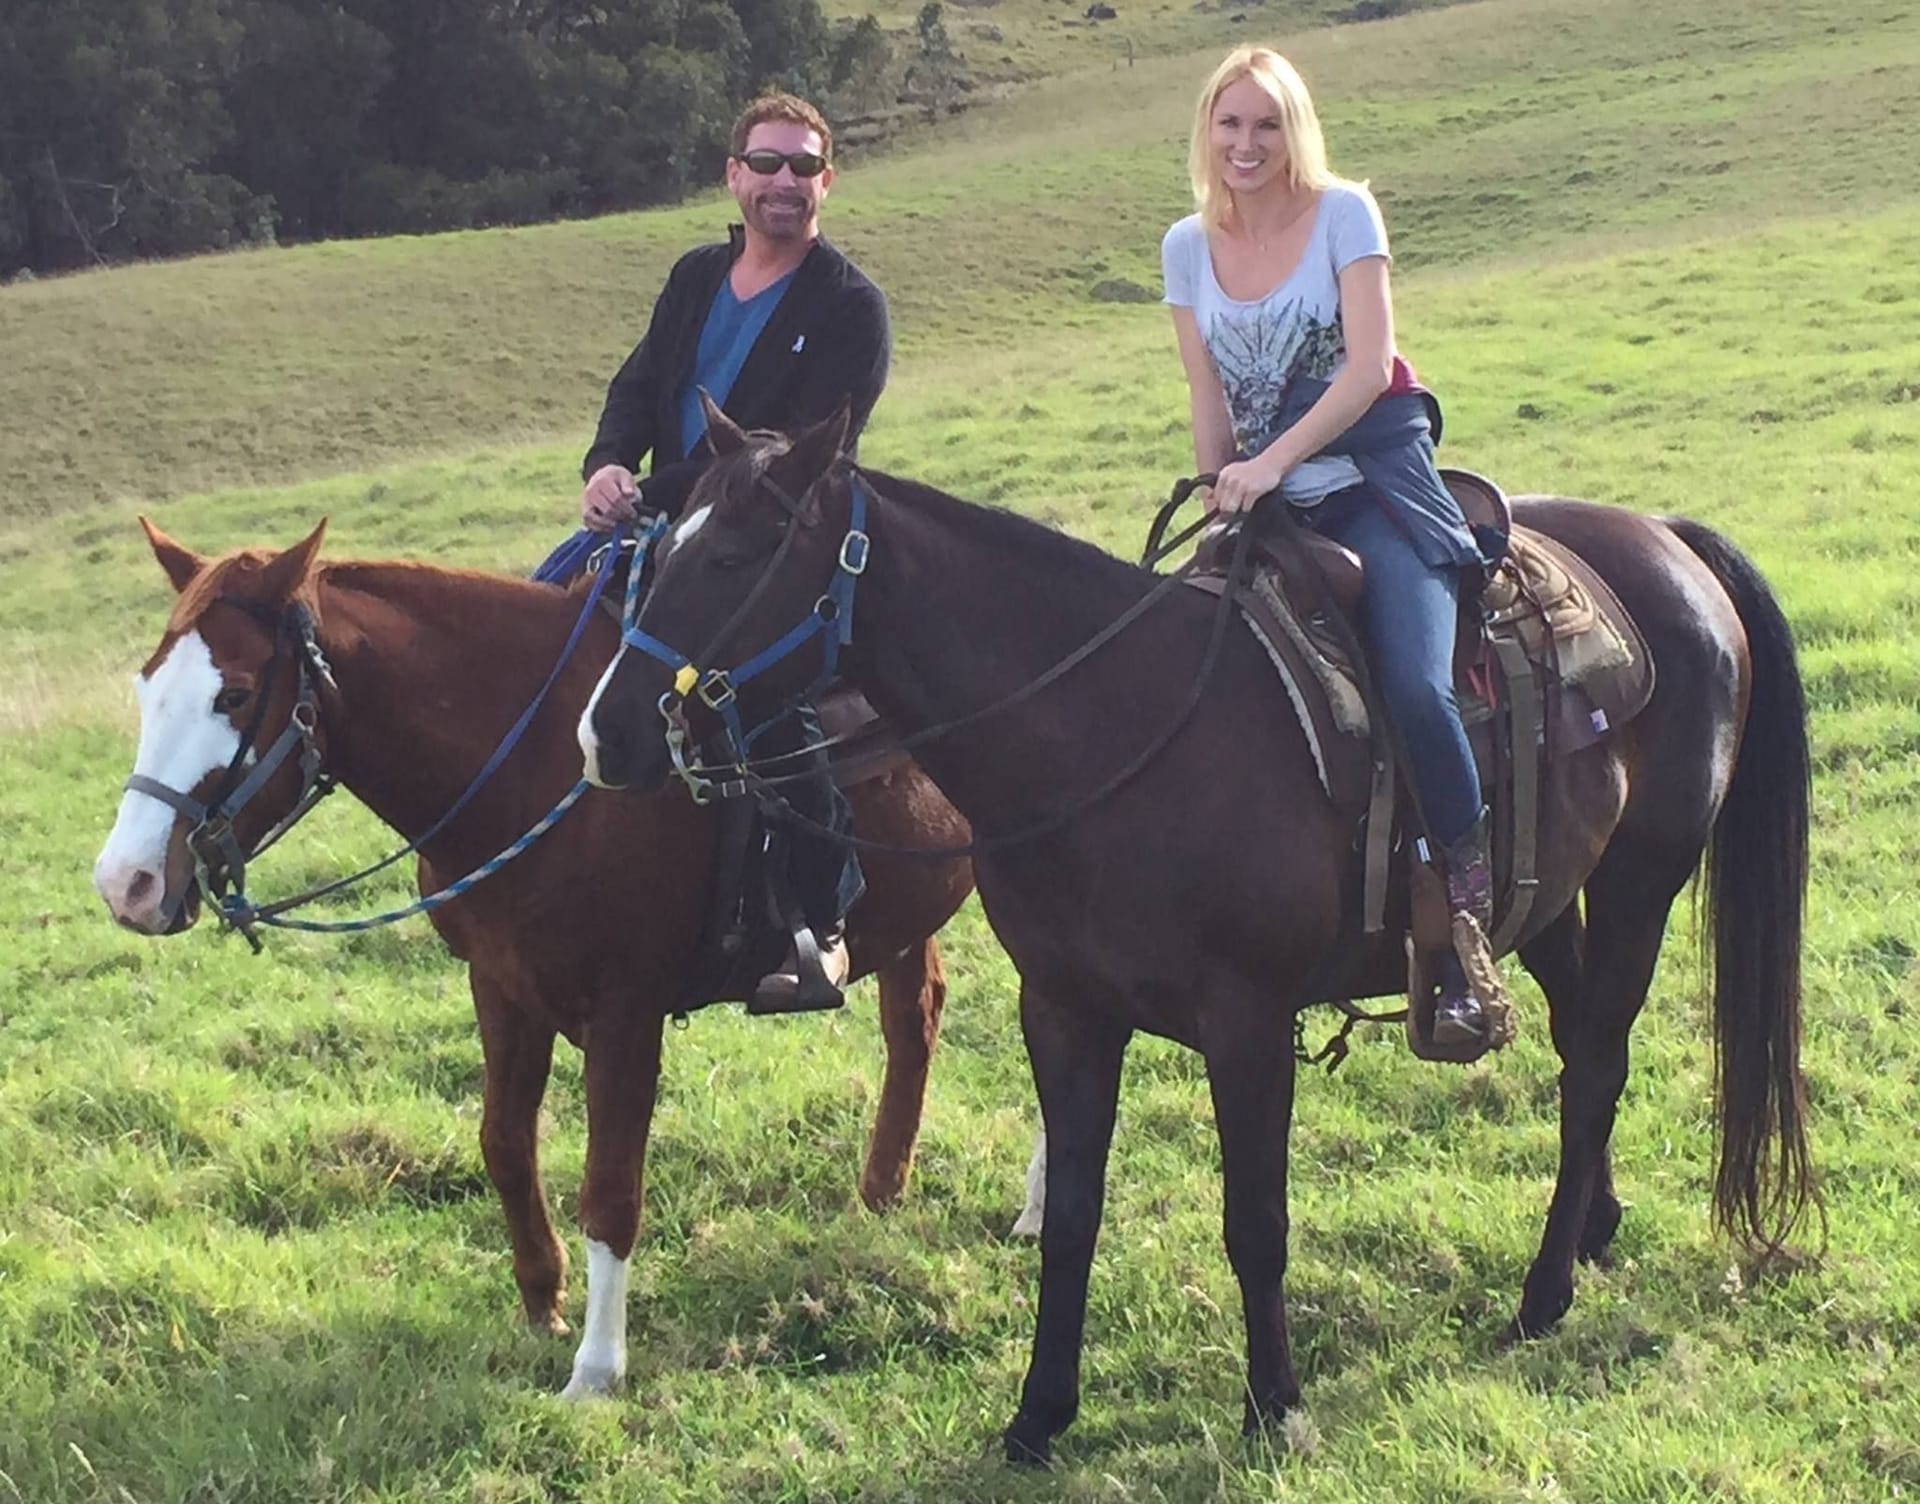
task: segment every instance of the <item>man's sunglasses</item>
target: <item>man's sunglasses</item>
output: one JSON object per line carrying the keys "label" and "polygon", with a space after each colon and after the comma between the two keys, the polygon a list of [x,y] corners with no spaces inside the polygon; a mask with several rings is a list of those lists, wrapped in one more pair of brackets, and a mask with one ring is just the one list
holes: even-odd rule
{"label": "man's sunglasses", "polygon": [[817,153],[803,151],[786,153],[770,149],[755,149],[740,153],[734,153],[733,157],[757,175],[770,177],[778,173],[782,165],[787,166],[797,178],[808,179],[818,175],[829,166],[827,158]]}

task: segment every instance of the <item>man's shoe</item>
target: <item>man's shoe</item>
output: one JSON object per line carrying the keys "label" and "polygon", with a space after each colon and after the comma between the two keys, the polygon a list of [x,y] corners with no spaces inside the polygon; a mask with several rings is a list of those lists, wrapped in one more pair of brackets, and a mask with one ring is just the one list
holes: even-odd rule
{"label": "man's shoe", "polygon": [[810,928],[802,927],[794,933],[794,943],[782,968],[761,978],[748,1009],[753,1014],[785,1013],[828,1010],[844,1006],[843,989],[851,969],[843,928],[837,927],[826,937],[824,945],[816,940]]}

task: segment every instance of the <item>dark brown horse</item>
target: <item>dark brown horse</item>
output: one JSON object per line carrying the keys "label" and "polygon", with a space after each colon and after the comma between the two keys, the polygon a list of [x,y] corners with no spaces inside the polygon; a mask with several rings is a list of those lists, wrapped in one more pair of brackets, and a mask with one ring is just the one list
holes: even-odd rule
{"label": "dark brown horse", "polygon": [[[1277,1416],[1300,1399],[1285,1319],[1288,1141],[1295,1082],[1292,1017],[1343,975],[1339,996],[1385,995],[1404,985],[1404,958],[1394,937],[1346,959],[1333,954],[1358,887],[1352,830],[1335,818],[1289,704],[1251,633],[1228,633],[1203,701],[1161,755],[1081,816],[1025,842],[990,843],[1072,805],[1125,767],[1182,713],[1212,630],[1213,601],[1183,589],[1041,693],[982,716],[1114,622],[1150,590],[1152,576],[1040,525],[839,461],[836,424],[793,439],[735,433],[691,502],[704,524],[667,562],[640,619],[643,628],[711,668],[739,662],[811,610],[841,558],[859,564],[856,632],[841,667],[903,735],[963,720],[915,752],[984,843],[974,860],[985,911],[1021,974],[1022,1023],[1048,1136],[1040,1307],[1032,1360],[1005,1446],[1014,1460],[1041,1460],[1076,1413],[1086,1295],[1124,1050],[1135,1030],[1177,1040],[1204,1053],[1224,1163],[1226,1247],[1242,1291],[1248,1330],[1248,1425]],[[1628,1066],[1628,1032],[1647,995],[1672,901],[1706,857],[1715,952],[1719,1165],[1713,1205],[1722,1224],[1764,1248],[1785,1237],[1813,1201],[1798,1063],[1800,934],[1805,882],[1809,769],[1801,688],[1787,624],[1752,564],[1710,529],[1569,501],[1536,499],[1517,508],[1519,520],[1572,546],[1596,567],[1637,619],[1657,664],[1658,690],[1638,720],[1552,768],[1540,827],[1540,891],[1518,951],[1547,994],[1562,1069],[1559,1177],[1512,1331],[1545,1334],[1571,1305],[1575,1259],[1604,1257],[1620,1219],[1607,1148]],[[605,781],[650,788],[666,774],[656,705],[671,676],[630,646],[611,668],[582,727],[589,768]],[[844,542],[857,492],[865,491],[870,548]],[[750,698],[791,689],[800,666],[749,685]]]}
{"label": "dark brown horse", "polygon": [[[520,1296],[530,1323],[563,1334],[567,1256],[553,1228],[537,1161],[536,1122],[557,1033],[583,1048],[589,1138],[579,1217],[589,1248],[588,1314],[568,1393],[606,1392],[625,1372],[627,1262],[638,1230],[642,1165],[653,1111],[665,1016],[686,1000],[714,853],[714,819],[682,798],[592,794],[522,856],[432,916],[443,941],[467,964],[486,1062],[483,1155],[507,1217]],[[501,577],[398,562],[315,563],[324,527],[280,555],[246,551],[208,562],[148,527],[153,548],[179,596],[161,641],[136,682],[143,716],[136,776],[204,801],[248,733],[263,754],[295,712],[299,633],[287,624],[310,620],[333,683],[320,685],[315,739],[327,770],[403,837],[419,837],[449,808],[553,665],[581,607],[579,597]],[[946,987],[933,935],[971,890],[967,864],[875,863],[848,930],[856,974],[877,973],[888,1066],[859,1192],[870,1207],[894,1202],[908,1177]],[[618,640],[615,623],[596,610],[579,650],[501,772],[422,854],[423,892],[460,877],[516,839],[576,781],[580,710]],[[129,791],[96,869],[96,885],[121,924],[154,935],[191,925],[201,904],[184,816],[154,793]],[[899,840],[965,840],[965,823],[911,764],[853,791],[858,828]],[[235,819],[242,844],[253,842],[296,803],[302,782],[291,758]]]}

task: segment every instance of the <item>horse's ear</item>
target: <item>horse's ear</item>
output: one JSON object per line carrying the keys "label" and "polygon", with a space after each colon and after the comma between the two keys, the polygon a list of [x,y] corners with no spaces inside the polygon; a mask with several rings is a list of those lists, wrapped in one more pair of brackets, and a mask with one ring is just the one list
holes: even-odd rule
{"label": "horse's ear", "polygon": [[794,436],[789,451],[775,459],[768,472],[792,495],[802,495],[822,477],[840,455],[850,423],[849,404],[843,401],[837,410],[826,419]]}
{"label": "horse's ear", "polygon": [[311,534],[299,543],[267,561],[256,578],[255,587],[262,599],[275,603],[290,601],[309,576],[327,528],[327,519],[323,517]]}
{"label": "horse's ear", "polygon": [[705,388],[700,386],[698,393],[706,423],[705,441],[716,458],[722,458],[743,448],[747,442],[746,434],[713,400]]}
{"label": "horse's ear", "polygon": [[139,520],[152,550],[177,593],[183,591],[205,566],[206,560],[173,540],[149,520],[145,515],[140,515]]}

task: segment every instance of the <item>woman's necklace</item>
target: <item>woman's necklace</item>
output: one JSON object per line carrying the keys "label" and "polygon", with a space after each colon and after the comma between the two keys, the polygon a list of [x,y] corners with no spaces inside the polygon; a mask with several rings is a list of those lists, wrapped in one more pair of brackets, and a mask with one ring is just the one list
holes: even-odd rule
{"label": "woman's necklace", "polygon": [[1240,215],[1243,227],[1259,253],[1264,254],[1271,250],[1275,241],[1288,232],[1302,218],[1315,202],[1315,195],[1310,191],[1287,217],[1280,223],[1267,229],[1264,233],[1256,231],[1248,225],[1244,213]]}

